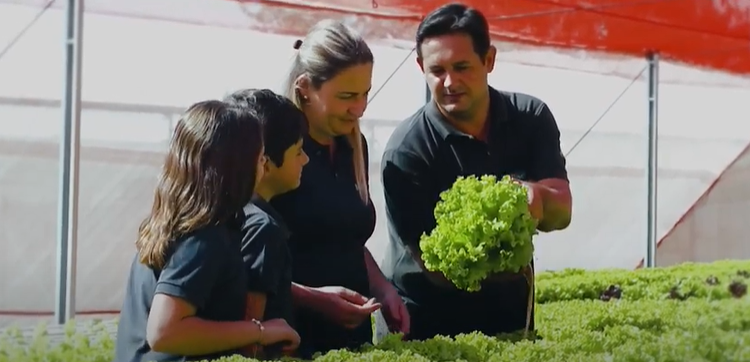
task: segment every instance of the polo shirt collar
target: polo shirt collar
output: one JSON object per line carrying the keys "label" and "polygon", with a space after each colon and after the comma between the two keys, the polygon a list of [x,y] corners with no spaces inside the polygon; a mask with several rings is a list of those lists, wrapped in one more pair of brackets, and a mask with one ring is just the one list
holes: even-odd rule
{"label": "polo shirt collar", "polygon": [[244,212],[237,212],[230,216],[226,223],[227,227],[234,230],[239,230],[241,229],[244,222],[245,218]]}
{"label": "polo shirt collar", "polygon": [[[465,133],[458,130],[448,122],[438,108],[435,102],[431,100],[424,106],[428,121],[434,128],[442,139],[447,139],[450,137],[472,137]],[[490,134],[495,133],[498,129],[497,125],[508,121],[508,115],[507,100],[505,96],[493,88],[489,86],[490,104],[490,112],[489,116],[490,128]]]}
{"label": "polo shirt collar", "polygon": [[[275,208],[271,206],[268,202],[261,197],[256,194],[252,198],[251,204],[254,205],[267,214],[271,216],[278,226],[282,228],[283,232],[287,235],[291,234],[288,228],[282,217]],[[248,204],[245,208],[245,213],[247,214],[250,207]]]}
{"label": "polo shirt collar", "polygon": [[[328,145],[324,145],[319,143],[307,134],[304,137],[303,148],[309,156],[323,154],[328,155],[330,151],[328,150],[330,149]],[[335,150],[338,154],[338,151],[347,151],[351,152],[352,148],[347,139],[346,136],[339,136],[334,138]]]}

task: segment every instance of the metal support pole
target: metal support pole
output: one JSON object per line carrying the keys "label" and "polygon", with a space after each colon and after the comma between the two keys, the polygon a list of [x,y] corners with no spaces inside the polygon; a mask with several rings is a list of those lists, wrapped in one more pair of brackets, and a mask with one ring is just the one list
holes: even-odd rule
{"label": "metal support pole", "polygon": [[62,136],[60,142],[60,177],[57,265],[55,319],[58,324],[64,324],[75,316],[76,272],[79,170],[81,94],[81,74],[83,15],[83,0],[68,0],[66,10],[65,41],[64,45],[65,63],[63,99],[61,103],[63,116],[62,127]]}
{"label": "metal support pole", "polygon": [[646,254],[644,260],[645,267],[652,268],[656,266],[657,226],[657,196],[658,162],[658,104],[659,66],[659,58],[658,54],[652,53],[647,56],[648,66],[648,110],[647,154],[646,187],[647,185],[647,222],[646,226],[647,236]]}
{"label": "metal support pole", "polygon": [[425,103],[429,103],[431,100],[431,92],[428,84],[426,82],[425,85]]}

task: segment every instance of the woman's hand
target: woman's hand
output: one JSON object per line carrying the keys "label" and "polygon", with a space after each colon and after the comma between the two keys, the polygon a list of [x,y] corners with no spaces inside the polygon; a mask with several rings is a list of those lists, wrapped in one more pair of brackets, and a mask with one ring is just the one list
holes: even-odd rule
{"label": "woman's hand", "polygon": [[361,325],[363,322],[368,321],[372,313],[381,308],[381,304],[377,302],[373,299],[369,299],[358,293],[349,289],[341,287],[323,287],[319,288],[315,288],[318,296],[315,310],[335,323],[349,329],[353,329]]}

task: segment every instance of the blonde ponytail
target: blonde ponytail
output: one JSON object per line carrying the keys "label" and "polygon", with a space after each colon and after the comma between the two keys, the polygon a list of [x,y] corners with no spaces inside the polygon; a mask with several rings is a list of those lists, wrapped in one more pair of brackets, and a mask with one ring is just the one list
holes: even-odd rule
{"label": "blonde ponytail", "polygon": [[364,153],[365,152],[359,123],[358,122],[348,137],[347,137],[353,150],[353,168],[355,176],[356,187],[362,200],[366,205],[370,203],[367,169],[365,162]]}

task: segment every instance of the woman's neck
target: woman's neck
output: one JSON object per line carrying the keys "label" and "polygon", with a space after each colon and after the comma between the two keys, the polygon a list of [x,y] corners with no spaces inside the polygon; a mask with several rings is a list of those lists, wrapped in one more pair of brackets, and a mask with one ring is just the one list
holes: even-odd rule
{"label": "woman's neck", "polygon": [[309,136],[316,142],[322,145],[326,145],[327,146],[332,144],[334,139],[329,133],[318,130],[311,127],[310,126],[309,132]]}

